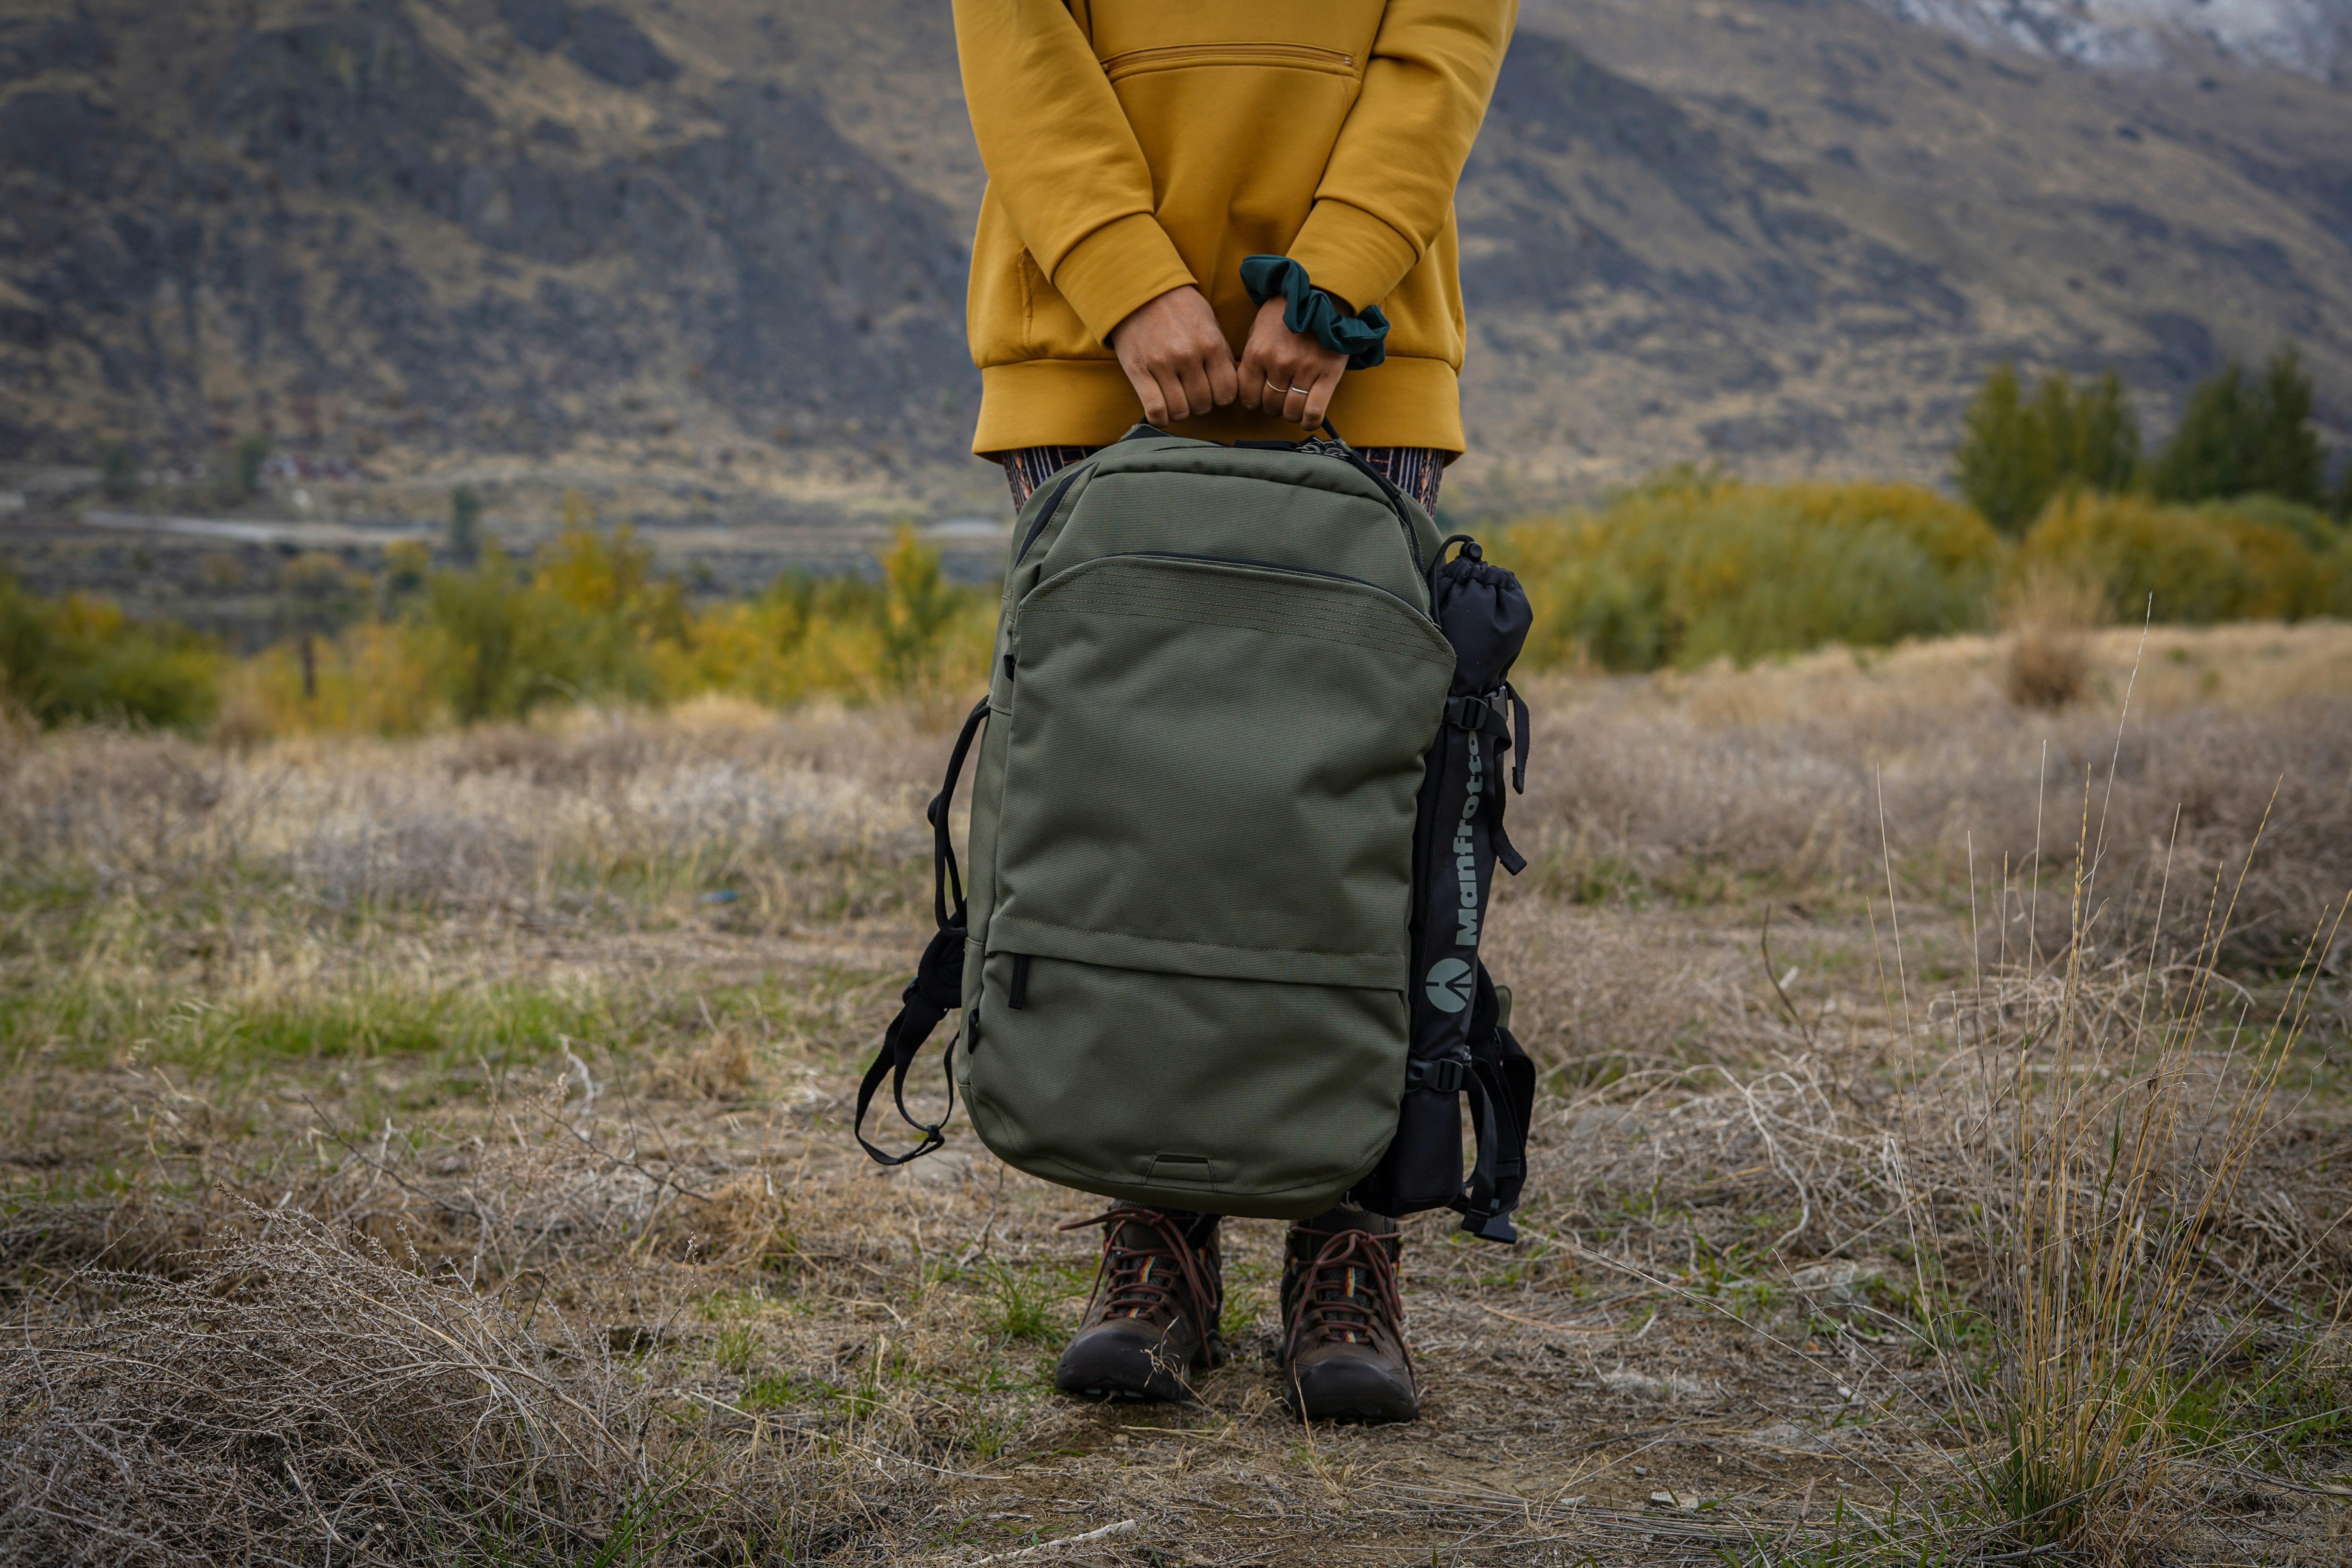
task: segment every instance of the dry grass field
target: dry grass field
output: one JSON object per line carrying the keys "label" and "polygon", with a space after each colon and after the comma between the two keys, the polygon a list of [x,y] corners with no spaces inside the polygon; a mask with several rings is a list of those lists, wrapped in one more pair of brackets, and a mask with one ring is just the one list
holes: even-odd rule
{"label": "dry grass field", "polygon": [[2009,648],[1982,637],[1651,678],[1551,677],[1536,685],[1537,749],[1511,831],[1534,863],[1499,901],[1490,957],[1544,1074],[1522,1245],[1506,1251],[1409,1220],[1404,1288],[1426,1413],[1410,1426],[1302,1430],[1276,1402],[1276,1226],[1232,1224],[1227,1328],[1241,1351],[1183,1405],[1083,1406],[1052,1393],[1049,1369],[1089,1289],[1094,1201],[1007,1171],[959,1121],[948,1151],[900,1173],[870,1166],[847,1136],[849,1096],[927,932],[929,858],[921,821],[961,702],[776,713],[708,700],[657,717],[600,711],[403,742],[300,741],[240,751],[102,731],[0,736],[0,1560],[16,1563],[804,1563],[1277,1564],[2352,1561],[2352,626],[2096,633],[2083,700],[2057,710],[2012,704]]}

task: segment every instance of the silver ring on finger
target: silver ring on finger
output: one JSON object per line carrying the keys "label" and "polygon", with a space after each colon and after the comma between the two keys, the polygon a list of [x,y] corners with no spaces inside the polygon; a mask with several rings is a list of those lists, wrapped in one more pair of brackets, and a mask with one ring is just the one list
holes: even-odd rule
{"label": "silver ring on finger", "polygon": [[1293,385],[1288,388],[1288,393],[1304,396],[1311,395],[1310,389],[1303,388]]}

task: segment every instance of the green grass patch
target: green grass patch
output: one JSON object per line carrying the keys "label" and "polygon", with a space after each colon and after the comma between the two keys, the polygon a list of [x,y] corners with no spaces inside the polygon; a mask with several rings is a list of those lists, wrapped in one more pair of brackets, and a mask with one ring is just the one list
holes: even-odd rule
{"label": "green grass patch", "polygon": [[626,1043],[630,1023],[597,991],[571,993],[532,984],[414,984],[363,973],[348,983],[254,994],[188,994],[185,986],[70,973],[0,994],[0,1059],[13,1065],[37,1054],[66,1066],[102,1067],[128,1058],[212,1075],[241,1066],[284,1062],[421,1057],[499,1066],[536,1061],[562,1050],[565,1039]]}

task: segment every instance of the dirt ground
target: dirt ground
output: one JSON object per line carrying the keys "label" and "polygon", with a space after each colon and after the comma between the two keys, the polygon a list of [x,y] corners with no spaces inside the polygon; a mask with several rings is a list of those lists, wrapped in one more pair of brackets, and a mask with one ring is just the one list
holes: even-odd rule
{"label": "dirt ground", "polygon": [[[924,714],[629,723],[232,760],[127,741],[21,742],[11,761],[13,889],[0,940],[11,1076],[0,1138],[8,1206],[0,1262],[21,1348],[110,1310],[91,1265],[172,1275],[187,1248],[252,1232],[275,1210],[312,1213],[594,1336],[663,1421],[709,1440],[733,1479],[793,1500],[763,1561],[1232,1564],[2025,1561],[1969,1500],[1989,1452],[1958,1419],[1952,1370],[1981,1349],[1930,1350],[1980,1290],[1981,1261],[1949,1206],[1968,1076],[1956,1018],[1973,987],[2038,984],[2027,952],[2050,918],[2016,868],[2032,849],[2032,730],[2070,757],[2097,756],[2114,711],[2021,720],[1979,691],[1990,654],[1945,651],[1912,673],[1856,662],[1558,689],[1558,769],[1513,814],[1536,866],[1498,904],[1489,957],[1545,1075],[1517,1247],[1452,1235],[1447,1215],[1409,1219],[1402,1288],[1424,1410],[1409,1426],[1303,1429],[1279,1405],[1276,1225],[1227,1224],[1230,1360],[1180,1405],[1085,1405],[1052,1392],[1050,1368],[1090,1289],[1099,1202],[1008,1170],[957,1116],[946,1151],[898,1172],[866,1163],[847,1133],[856,1084],[924,939],[927,856],[903,824],[944,742]],[[2256,929],[2304,921],[2351,857],[2335,643],[2230,644],[2224,631],[2158,667],[2154,745],[2120,767],[2109,869],[2160,866],[2168,795],[2194,808],[2172,846],[2283,835],[2239,896]],[[2317,984],[2252,1169],[2215,1230],[2216,1270],[2181,1331],[2189,1359],[2252,1385],[2282,1355],[2338,1375],[2352,1189],[2343,945],[2321,944]],[[2186,1449],[2148,1506],[2164,1563],[2352,1563],[2352,1454],[2335,1437],[2274,1453],[2234,1437]],[[2228,961],[2252,1018],[2298,993],[2273,941]],[[1939,691],[1945,723],[1930,732],[1888,689]],[[241,805],[233,876],[204,847]],[[2216,708],[2203,670],[2259,696]],[[910,1081],[936,1107],[935,1054]],[[626,847],[583,871],[589,839]]]}

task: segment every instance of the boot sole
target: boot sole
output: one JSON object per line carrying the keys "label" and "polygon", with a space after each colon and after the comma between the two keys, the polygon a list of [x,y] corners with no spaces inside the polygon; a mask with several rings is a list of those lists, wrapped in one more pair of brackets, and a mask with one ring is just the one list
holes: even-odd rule
{"label": "boot sole", "polygon": [[[1104,1382],[1073,1387],[1056,1384],[1057,1391],[1068,1396],[1108,1402],[1144,1403],[1149,1402],[1183,1403],[1195,1397],[1180,1385],[1174,1392],[1165,1392],[1149,1380],[1141,1386]],[[1213,1336],[1193,1357],[1187,1370],[1197,1372],[1223,1366],[1231,1354],[1221,1336]]]}
{"label": "boot sole", "polygon": [[1336,1394],[1336,1399],[1317,1401],[1290,1368],[1283,1368],[1282,1403],[1289,1413],[1304,1422],[1326,1422],[1330,1425],[1360,1425],[1364,1427],[1384,1427],[1391,1422],[1421,1421],[1421,1400],[1415,1391],[1400,1399],[1380,1395],[1360,1384],[1353,1389],[1327,1389],[1327,1394]]}
{"label": "boot sole", "polygon": [[1371,1407],[1351,1407],[1309,1413],[1300,1412],[1296,1405],[1291,1405],[1293,1413],[1304,1423],[1335,1425],[1363,1425],[1368,1426],[1409,1423],[1418,1419],[1418,1409],[1402,1413],[1386,1411]]}

